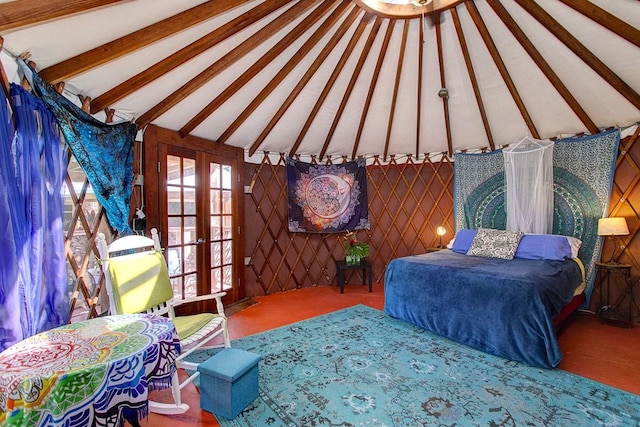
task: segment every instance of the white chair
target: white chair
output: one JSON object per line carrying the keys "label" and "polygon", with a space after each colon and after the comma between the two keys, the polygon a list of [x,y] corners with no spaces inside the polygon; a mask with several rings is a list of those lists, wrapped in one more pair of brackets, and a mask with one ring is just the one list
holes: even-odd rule
{"label": "white chair", "polygon": [[[230,347],[230,342],[222,298],[227,293],[223,292],[199,296],[175,302],[166,261],[162,253],[157,231],[154,227],[151,238],[138,235],[125,236],[108,245],[103,232],[97,235],[97,244],[109,297],[111,314],[124,314],[145,313],[166,316],[172,319],[180,339],[181,353],[177,360],[177,367],[195,372],[180,384],[176,371],[172,383],[172,391],[175,403],[171,404],[149,401],[149,410],[156,413],[167,414],[179,414],[187,411],[190,407],[181,401],[181,390],[200,375],[197,369],[198,364],[184,360],[189,355],[199,349]],[[186,316],[176,316],[174,310],[177,305],[209,299],[216,299],[217,313],[204,313]]]}

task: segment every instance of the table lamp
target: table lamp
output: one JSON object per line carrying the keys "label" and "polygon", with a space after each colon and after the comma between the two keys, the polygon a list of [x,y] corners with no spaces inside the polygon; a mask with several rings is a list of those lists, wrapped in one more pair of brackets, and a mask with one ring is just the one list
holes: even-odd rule
{"label": "table lamp", "polygon": [[446,228],[442,226],[438,226],[436,230],[436,234],[437,234],[439,238],[439,242],[438,249],[443,248],[442,243],[442,236],[446,234]]}
{"label": "table lamp", "polygon": [[[606,218],[600,218],[598,221],[598,235],[608,237],[622,235],[629,235],[629,230],[626,221],[625,217],[610,217]],[[614,246],[610,260],[606,262],[611,264],[614,260],[616,251]]]}

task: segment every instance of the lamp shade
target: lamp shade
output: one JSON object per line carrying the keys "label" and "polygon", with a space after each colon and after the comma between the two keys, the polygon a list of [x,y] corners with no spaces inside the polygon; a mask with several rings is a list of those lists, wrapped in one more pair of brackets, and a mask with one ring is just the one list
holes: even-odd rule
{"label": "lamp shade", "polygon": [[617,235],[629,235],[629,230],[626,221],[624,217],[611,217],[607,218],[602,218],[598,220],[598,235],[606,236]]}

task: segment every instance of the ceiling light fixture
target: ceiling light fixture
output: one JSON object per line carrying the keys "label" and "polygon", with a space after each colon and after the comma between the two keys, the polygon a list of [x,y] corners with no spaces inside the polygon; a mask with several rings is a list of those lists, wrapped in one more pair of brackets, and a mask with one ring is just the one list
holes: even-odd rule
{"label": "ceiling light fixture", "polygon": [[379,16],[384,16],[394,18],[417,18],[424,14],[428,14],[437,13],[448,8],[454,7],[461,0],[352,0],[360,7],[369,12],[377,14]]}

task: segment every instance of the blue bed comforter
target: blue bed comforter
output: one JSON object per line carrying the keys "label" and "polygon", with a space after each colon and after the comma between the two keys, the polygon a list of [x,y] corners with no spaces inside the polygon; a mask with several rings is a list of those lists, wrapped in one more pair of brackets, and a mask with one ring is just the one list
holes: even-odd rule
{"label": "blue bed comforter", "polygon": [[556,338],[553,319],[572,298],[575,290],[582,282],[581,269],[573,260],[561,261],[515,259],[509,260],[469,256],[446,250],[421,255],[404,257],[392,260],[387,267],[385,274],[385,300],[384,311],[390,316],[404,320],[435,333],[486,352],[537,367],[553,368],[558,365],[562,357]]}

